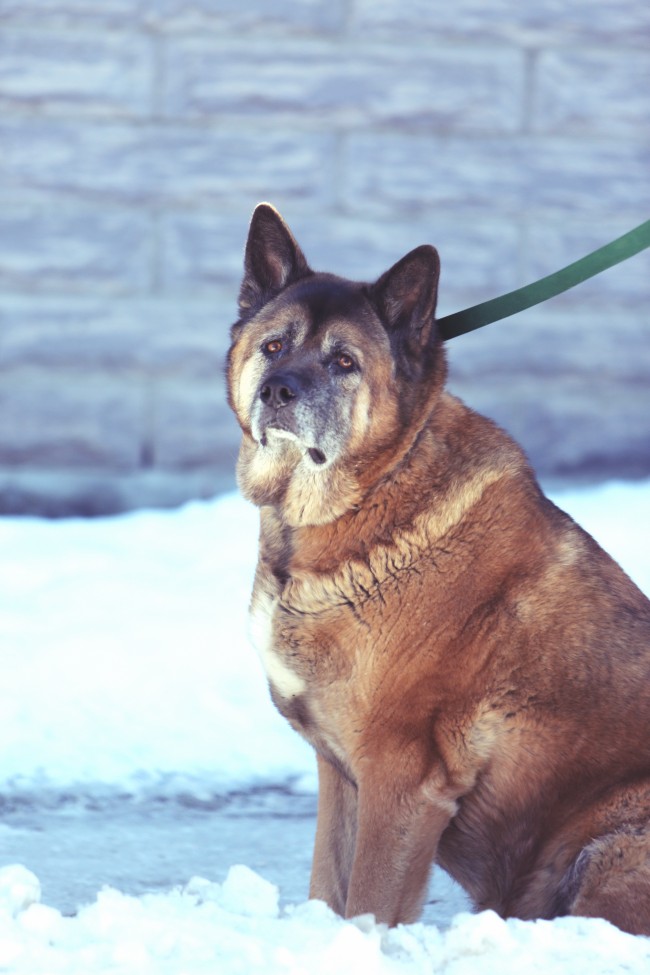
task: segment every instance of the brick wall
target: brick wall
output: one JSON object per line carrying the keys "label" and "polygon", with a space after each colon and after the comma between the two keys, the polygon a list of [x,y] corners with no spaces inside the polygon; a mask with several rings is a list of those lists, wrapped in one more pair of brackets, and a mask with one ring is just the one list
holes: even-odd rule
{"label": "brick wall", "polygon": [[[10,0],[0,0],[0,512],[101,513],[148,504],[170,505],[232,486],[238,436],[224,402],[222,362],[235,304],[247,223],[255,202],[268,198],[281,208],[315,267],[371,280],[410,248],[426,241],[439,246],[443,264],[441,315],[504,292],[563,265],[650,217],[650,5],[644,0],[454,0]],[[536,310],[450,343],[453,389],[514,432],[546,479],[650,475],[650,257],[646,253]]]}

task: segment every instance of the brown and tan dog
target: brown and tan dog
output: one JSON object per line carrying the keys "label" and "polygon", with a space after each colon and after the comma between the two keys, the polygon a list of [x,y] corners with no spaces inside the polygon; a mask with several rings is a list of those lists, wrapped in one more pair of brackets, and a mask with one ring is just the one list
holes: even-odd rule
{"label": "brown and tan dog", "polygon": [[520,448],[491,421],[471,411],[445,390],[445,356],[434,324],[439,260],[433,247],[418,247],[370,286],[312,271],[279,213],[264,203],[254,213],[246,249],[239,320],[233,327],[228,363],[229,398],[244,433],[238,471],[242,492],[261,509],[260,553],[252,601],[253,631],[277,707],[317,751],[320,789],[311,893],[348,917],[370,911],[389,925],[417,918],[432,862],[440,863],[467,890],[477,907],[526,919],[568,914],[605,917],[629,932],[650,934],[650,603],[613,560],[579,527],[543,495]]}

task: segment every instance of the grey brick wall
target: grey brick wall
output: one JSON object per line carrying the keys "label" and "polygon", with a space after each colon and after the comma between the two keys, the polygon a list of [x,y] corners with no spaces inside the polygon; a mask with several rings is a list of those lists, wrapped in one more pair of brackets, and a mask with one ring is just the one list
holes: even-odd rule
{"label": "grey brick wall", "polygon": [[[261,198],[276,202],[294,229],[314,267],[372,280],[410,248],[426,241],[439,246],[443,265],[441,315],[501,293],[562,266],[650,217],[650,5],[644,0],[479,0],[115,0],[0,0],[0,511],[59,514],[108,512],[208,496],[233,485],[238,434],[225,405],[222,365],[240,275],[242,251],[251,209]],[[523,443],[542,477],[569,480],[650,475],[650,255],[646,253],[540,308],[450,343],[451,385],[464,399],[496,418]]]}

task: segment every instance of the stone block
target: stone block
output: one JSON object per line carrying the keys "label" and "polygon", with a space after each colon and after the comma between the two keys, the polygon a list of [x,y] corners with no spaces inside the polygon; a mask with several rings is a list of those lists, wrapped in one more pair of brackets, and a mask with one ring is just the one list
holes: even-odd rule
{"label": "stone block", "polygon": [[66,27],[122,27],[127,26],[170,32],[197,30],[255,31],[278,34],[332,31],[341,28],[345,20],[347,0],[274,0],[273,4],[265,0],[250,0],[245,4],[237,0],[2,0],[0,7],[4,19],[13,24],[33,23],[36,17],[41,24]]}
{"label": "stone block", "polygon": [[0,193],[0,287],[14,291],[40,292],[125,294],[149,291],[152,285],[153,267],[153,252],[151,219],[147,213],[118,208],[107,210],[89,206],[61,205],[53,199],[46,205]]}
{"label": "stone block", "polygon": [[14,295],[4,301],[0,310],[0,371],[33,365],[55,373],[60,370],[104,370],[107,374],[120,372],[135,376],[183,376],[189,379],[221,377],[228,343],[228,326],[234,318],[234,308],[228,315],[224,310],[225,300],[204,303],[150,299],[120,300],[42,296],[38,298]]}
{"label": "stone block", "polygon": [[647,52],[630,51],[622,58],[620,50],[560,50],[543,50],[536,62],[533,110],[533,128],[535,132],[547,134],[599,136],[611,139],[616,137],[635,139],[650,130],[650,61]]}
{"label": "stone block", "polygon": [[239,0],[159,0],[139,0],[146,8],[146,23],[160,29],[172,31],[212,28],[246,34],[253,32],[287,34],[285,33],[326,32],[339,30],[345,22],[347,0],[274,0],[273,4],[260,0],[244,3]]}
{"label": "stone block", "polygon": [[[564,379],[583,374],[593,389],[595,407],[598,412],[610,409],[610,404],[603,399],[598,389],[599,379],[606,378],[623,386],[641,384],[650,374],[650,344],[647,340],[647,328],[643,311],[621,311],[613,322],[607,313],[566,309],[551,301],[447,342],[451,377],[467,384],[474,382],[477,387],[491,380],[502,397],[507,396],[507,379],[518,374],[529,377],[532,383],[541,377],[555,382],[559,390]],[[650,427],[650,383],[648,383],[647,415]]]}
{"label": "stone block", "polygon": [[[487,382],[467,388],[461,383],[455,383],[456,390],[468,404],[489,416],[511,433],[525,449],[538,476],[549,481],[589,481],[623,478],[649,477],[650,471],[650,426],[648,419],[647,377],[643,385],[623,385],[604,378],[593,385],[586,376],[578,374],[571,377],[553,378],[534,378],[524,375],[509,377],[507,396]],[[601,405],[604,400],[610,407],[603,412]]]}
{"label": "stone block", "polygon": [[471,38],[484,44],[504,41],[525,46],[548,44],[573,46],[584,41],[645,46],[650,35],[650,9],[644,0],[599,0],[595,3],[588,0],[578,0],[570,4],[562,4],[554,0],[538,0],[524,4],[516,0],[459,0],[452,4],[433,4],[428,0],[352,0],[351,30],[363,36],[376,34],[395,36],[445,36]]}
{"label": "stone block", "polygon": [[0,465],[0,515],[38,515],[50,518],[75,517],[91,517],[125,512],[138,508],[176,507],[191,499],[208,499],[235,488],[234,472],[214,468],[203,468],[199,470],[178,472],[147,470],[115,473],[89,469],[72,471],[61,469],[38,471]]}
{"label": "stone block", "polygon": [[639,215],[650,211],[650,187],[647,148],[641,143],[578,139],[539,139],[524,137],[466,140],[462,138],[379,133],[354,133],[347,138],[343,161],[344,198],[347,206],[378,213],[396,209],[415,212],[425,206],[435,206],[448,214],[463,209],[521,217],[528,213],[552,213],[555,220],[574,214],[616,213],[638,223]]}
{"label": "stone block", "polygon": [[191,388],[196,381],[205,383],[205,390],[212,390],[208,395],[213,395],[215,388],[222,396],[226,353],[229,345],[229,328],[236,318],[236,293],[226,289],[214,292],[213,300],[161,299],[131,311],[137,315],[147,334],[142,353],[143,369],[154,378],[182,378]]}
{"label": "stone block", "polygon": [[495,419],[525,447],[538,473],[544,478],[563,479],[649,476],[650,472],[650,353],[645,316],[628,311],[613,318],[593,312],[573,312],[550,303],[449,342],[450,388],[471,406]]}
{"label": "stone block", "polygon": [[47,28],[72,27],[114,27],[141,23],[144,13],[151,0],[0,0],[0,11],[5,22],[13,25],[28,26],[40,25]]}
{"label": "stone block", "polygon": [[3,371],[0,387],[0,464],[44,470],[49,468],[80,469],[88,468],[127,471],[138,467],[140,461],[144,408],[144,384],[129,382],[128,378],[94,372],[83,375],[48,369],[27,368]]}
{"label": "stone block", "polygon": [[239,283],[242,277],[244,248],[250,219],[255,201],[242,202],[239,212],[224,211],[218,207],[206,207],[199,209],[168,209],[162,214],[160,234],[161,246],[160,271],[161,285],[164,291],[187,293],[222,291],[227,295],[233,322],[236,317],[236,302]]}
{"label": "stone block", "polygon": [[179,471],[218,467],[223,470],[234,472],[241,435],[239,428],[226,402],[224,376],[218,376],[209,382],[203,381],[181,384],[170,380],[156,382],[154,392],[152,451],[156,469]]}
{"label": "stone block", "polygon": [[88,113],[108,115],[143,116],[152,110],[154,73],[152,42],[147,36],[128,34],[108,34],[34,31],[24,32],[5,30],[0,36],[0,108],[4,112],[15,110],[28,110],[34,112],[64,112],[82,116]]}
{"label": "stone block", "polygon": [[0,120],[0,178],[3,186],[76,198],[134,203],[141,206],[157,203],[178,203],[195,206],[211,201],[231,204],[238,201],[245,212],[261,199],[280,194],[315,203],[330,201],[333,192],[335,143],[332,134],[316,132],[298,133],[289,125],[263,133],[170,125],[105,123],[23,119],[14,118]]}
{"label": "stone block", "polygon": [[159,320],[155,312],[144,312],[145,305],[115,300],[99,300],[95,297],[72,297],[68,294],[58,297],[49,294],[38,297],[14,295],[7,299],[0,310],[0,371],[33,366],[49,370],[54,377],[59,371],[103,369],[107,372],[140,371],[149,364],[149,338],[147,324]]}
{"label": "stone block", "polygon": [[166,112],[172,117],[245,119],[292,118],[312,124],[324,121],[339,128],[376,125],[419,126],[443,131],[513,131],[521,127],[524,102],[525,60],[522,51],[477,49],[460,46],[450,49],[428,43],[422,47],[341,43],[341,39],[296,41],[270,45],[260,42],[189,38],[169,46],[165,75],[167,82]]}

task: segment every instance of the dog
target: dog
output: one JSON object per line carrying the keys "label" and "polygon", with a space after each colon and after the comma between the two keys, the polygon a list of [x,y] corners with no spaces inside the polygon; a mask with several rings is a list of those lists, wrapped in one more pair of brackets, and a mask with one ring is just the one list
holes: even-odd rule
{"label": "dog", "polygon": [[319,779],[318,813],[310,893],[346,917],[369,913],[391,926],[418,918],[433,863],[439,864],[466,889],[476,908],[525,919],[575,915],[605,918],[627,932],[650,935],[650,602],[594,540],[544,496],[521,448],[492,421],[472,411],[446,390],[445,356],[435,317],[439,272],[439,254],[428,244],[411,251],[371,285],[312,271],[287,225],[272,205],[260,204],[253,214],[245,251],[244,274],[226,367],[229,402],[243,431],[237,476],[243,494],[261,509],[260,547],[251,605],[251,633],[264,665],[275,706],[316,751]]}

